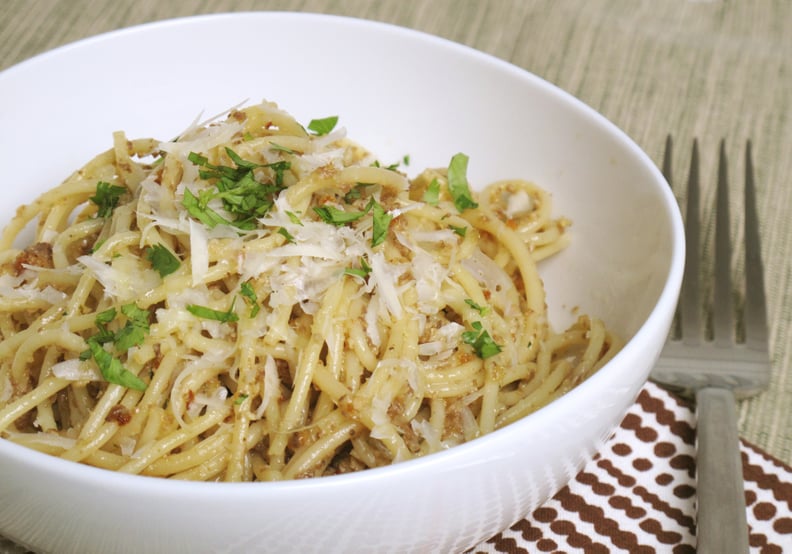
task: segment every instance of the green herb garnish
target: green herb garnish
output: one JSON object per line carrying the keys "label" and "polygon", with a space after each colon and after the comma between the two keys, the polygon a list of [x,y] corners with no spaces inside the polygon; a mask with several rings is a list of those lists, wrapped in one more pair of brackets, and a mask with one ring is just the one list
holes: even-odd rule
{"label": "green herb garnish", "polygon": [[478,207],[478,204],[474,201],[469,188],[467,177],[468,156],[462,153],[458,153],[452,157],[448,169],[448,190],[458,211],[461,212],[465,210]]}
{"label": "green herb garnish", "polygon": [[337,226],[341,226],[358,220],[365,216],[368,211],[368,207],[365,211],[352,211],[348,212],[329,205],[324,206],[314,206],[314,210],[324,222]]}
{"label": "green herb garnish", "polygon": [[467,331],[462,333],[462,339],[464,343],[472,346],[477,356],[483,359],[496,355],[502,351],[502,347],[496,343],[494,341],[486,330],[484,330],[481,322],[476,321],[471,324],[474,331]]}
{"label": "green herb garnish", "polygon": [[106,239],[101,239],[94,244],[91,250],[91,253],[96,253],[106,241]]}
{"label": "green herb garnish", "polygon": [[469,305],[473,309],[477,311],[482,316],[489,312],[490,308],[486,306],[481,306],[469,298],[465,299],[465,303]]}
{"label": "green herb garnish", "polygon": [[338,121],[338,116],[331,116],[326,118],[316,119],[312,119],[308,125],[308,129],[319,135],[325,135],[330,133],[335,127]]}
{"label": "green herb garnish", "polygon": [[375,160],[371,165],[374,167],[387,169],[388,170],[395,171],[399,168],[400,162],[395,162],[389,165],[385,166],[384,166],[377,160]]}
{"label": "green herb garnish", "polygon": [[285,228],[284,227],[280,227],[277,232],[284,237],[290,243],[294,243],[295,239],[293,235]]}
{"label": "green herb garnish", "polygon": [[162,243],[157,244],[146,248],[144,252],[147,259],[155,270],[159,272],[160,276],[164,277],[176,271],[180,265],[179,259],[166,247]]}
{"label": "green herb garnish", "polygon": [[283,188],[284,176],[285,172],[291,168],[291,163],[287,161],[280,161],[267,164],[263,165],[262,167],[266,167],[271,169],[275,174],[275,184],[279,190]]}
{"label": "green herb garnish", "polygon": [[341,226],[358,220],[370,212],[373,212],[373,222],[372,247],[377,246],[386,240],[388,229],[393,216],[386,212],[382,206],[372,198],[371,198],[363,211],[352,211],[348,212],[334,207],[330,205],[314,207],[314,210],[324,222],[337,226]]}
{"label": "green herb garnish", "polygon": [[200,192],[197,198],[190,190],[185,188],[182,205],[187,209],[188,213],[203,223],[209,228],[213,228],[219,224],[225,224],[229,225],[232,223],[220,215],[214,210],[208,206],[208,202],[214,197],[214,192],[205,190]]}
{"label": "green herb garnish", "polygon": [[149,312],[138,307],[132,303],[121,306],[121,313],[128,318],[124,326],[117,332],[111,331],[108,326],[114,321],[118,312],[113,308],[98,313],[95,318],[95,324],[98,329],[97,333],[86,340],[88,349],[80,354],[80,359],[84,361],[93,358],[100,370],[103,377],[107,382],[142,391],[146,389],[146,383],[124,367],[120,360],[114,357],[112,353],[104,348],[104,344],[111,343],[116,352],[123,353],[133,346],[142,344],[149,329]]}
{"label": "green herb garnish", "polygon": [[[261,166],[261,164],[243,159],[230,148],[225,146],[225,150],[227,154],[236,165],[238,170],[251,170]],[[205,157],[203,165],[204,167],[208,167],[212,169],[221,169],[206,163]]]}
{"label": "green herb garnish", "polygon": [[372,209],[373,215],[372,247],[375,247],[383,243],[386,239],[389,226],[393,218],[393,216],[386,212],[382,206],[378,203],[374,202]]}
{"label": "green herb garnish", "polygon": [[283,152],[289,154],[293,154],[297,153],[292,149],[275,143],[270,142],[270,149],[277,151]]}
{"label": "green herb garnish", "polygon": [[[91,337],[93,339],[102,344],[114,341],[116,335],[106,327],[115,319],[117,312],[114,308],[110,308],[110,309],[99,312],[94,319],[95,324],[98,329],[98,333]],[[90,356],[87,352],[83,352],[80,357],[87,360]]]}
{"label": "green herb garnish", "polygon": [[126,187],[114,185],[104,181],[98,181],[96,188],[96,194],[88,199],[98,206],[97,217],[102,218],[110,217],[117,206],[122,195],[127,192]]}
{"label": "green herb garnish", "polygon": [[186,309],[191,313],[196,316],[204,319],[213,320],[221,322],[235,322],[239,319],[237,314],[233,310],[234,306],[233,305],[226,311],[217,310],[204,306],[191,304],[186,306]]}
{"label": "green herb garnish", "polygon": [[258,303],[257,295],[251,284],[248,282],[243,282],[240,287],[240,293],[248,304],[251,306],[251,310],[249,316],[251,318],[255,317],[258,313],[261,307]]}
{"label": "green herb garnish", "polygon": [[302,226],[303,226],[303,224],[298,215],[293,212],[289,211],[284,212],[286,213],[286,214],[289,218],[291,222],[297,225]]}
{"label": "green herb garnish", "polygon": [[104,349],[100,343],[92,339],[88,339],[88,343],[90,354],[97,364],[103,377],[107,382],[120,385],[134,390],[143,391],[147,388],[145,382],[124,367],[122,363],[110,353]]}
{"label": "green herb garnish", "polygon": [[[283,189],[284,173],[291,167],[290,162],[282,161],[266,164],[261,164],[243,159],[227,146],[225,150],[236,167],[211,164],[205,156],[192,152],[187,156],[190,161],[201,168],[199,175],[201,179],[214,182],[216,189],[201,190],[197,197],[190,191],[186,189],[182,204],[192,216],[211,228],[219,224],[228,224],[247,230],[255,228],[255,220],[265,215],[274,204],[274,196]],[[275,175],[273,183],[263,183],[256,180],[253,171],[258,168],[270,168]],[[209,202],[215,199],[220,199],[224,209],[234,216],[233,222],[228,220],[209,207]]]}
{"label": "green herb garnish", "polygon": [[435,206],[439,203],[440,184],[437,178],[433,178],[429,184],[424,192],[423,201],[428,204]]}
{"label": "green herb garnish", "polygon": [[149,314],[147,310],[140,309],[133,303],[121,306],[121,311],[127,318],[125,325],[115,334],[114,343],[117,350],[121,352],[126,352],[130,347],[142,344],[146,335],[149,331]]}
{"label": "green herb garnish", "polygon": [[467,227],[463,226],[457,226],[449,225],[450,228],[458,235],[462,237],[466,236]]}
{"label": "green herb garnish", "polygon": [[362,197],[363,191],[365,188],[370,187],[374,185],[374,183],[358,183],[344,195],[344,199],[345,203],[350,204]]}
{"label": "green herb garnish", "polygon": [[343,271],[346,274],[359,277],[364,279],[370,274],[372,270],[365,258],[361,257],[360,260],[360,268],[347,268]]}

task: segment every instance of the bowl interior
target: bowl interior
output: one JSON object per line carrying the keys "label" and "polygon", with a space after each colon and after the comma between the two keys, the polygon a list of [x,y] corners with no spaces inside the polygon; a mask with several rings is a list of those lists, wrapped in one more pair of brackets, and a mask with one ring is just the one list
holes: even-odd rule
{"label": "bowl interior", "polygon": [[[135,28],[83,41],[13,67],[0,75],[0,165],[4,170],[0,223],[8,222],[18,205],[30,201],[111,144],[111,134],[121,128],[130,137],[172,138],[198,116],[209,117],[243,101],[273,100],[305,124],[311,119],[336,114],[350,136],[389,163],[410,155],[409,173],[446,165],[453,154],[463,152],[470,156],[469,179],[474,187],[503,178],[528,178],[553,193],[554,212],[572,219],[572,244],[566,251],[542,265],[552,324],[561,329],[580,312],[599,316],[624,339],[641,338],[628,345],[626,362],[619,362],[610,376],[575,396],[591,403],[599,388],[624,378],[629,380],[602,413],[603,421],[581,422],[581,430],[568,433],[556,456],[581,457],[619,416],[648,373],[649,361],[630,374],[637,349],[646,348],[650,358],[664,337],[681,278],[682,226],[673,197],[650,159],[618,129],[583,104],[533,75],[486,55],[440,39],[385,25],[334,17],[278,13],[253,13],[191,18]],[[529,505],[515,491],[497,519],[458,519],[458,526],[477,527],[476,541],[491,535]],[[71,483],[91,483],[92,471],[39,456],[34,465],[44,472],[51,468]],[[463,448],[455,458],[459,475],[473,476],[487,459],[481,449]],[[574,410],[570,402],[563,402],[522,425],[520,432],[529,433]],[[102,478],[101,482],[135,496],[129,480]],[[18,463],[18,453],[0,440],[0,463],[5,452]],[[517,458],[516,451],[489,452],[495,460]],[[92,79],[72,79],[77,68],[89,68]],[[504,434],[488,443],[500,448],[514,439]],[[428,461],[412,467],[434,468],[438,476],[447,470]],[[531,502],[541,501],[548,485],[540,484]],[[359,477],[370,492],[379,477]],[[400,468],[372,475],[405,475]],[[207,489],[195,487],[192,498],[200,498]],[[408,511],[401,512],[407,529],[412,523]],[[166,490],[146,484],[145,491]],[[530,463],[544,463],[536,453]]]}
{"label": "bowl interior", "polygon": [[[124,129],[129,137],[152,136],[169,140],[197,117],[207,118],[243,101],[273,100],[305,123],[312,118],[337,114],[350,136],[389,162],[410,155],[410,171],[446,165],[453,153],[464,152],[470,156],[469,176],[474,187],[501,178],[526,178],[553,192],[556,212],[573,220],[571,249],[542,267],[552,320],[557,328],[569,322],[575,309],[601,317],[626,339],[633,335],[655,305],[667,276],[673,242],[669,195],[658,189],[659,175],[639,149],[609,123],[558,89],[523,71],[485,55],[436,38],[411,33],[407,41],[404,30],[357,20],[300,15],[259,13],[193,18],[188,26],[176,21],[128,30],[83,41],[9,69],[0,76],[0,134],[3,138],[0,160],[6,174],[0,222],[7,222],[18,205],[57,183],[91,157],[111,145],[111,132]],[[101,68],[98,79],[71,79],[76,65]],[[207,36],[234,37],[233,46],[220,47]]]}

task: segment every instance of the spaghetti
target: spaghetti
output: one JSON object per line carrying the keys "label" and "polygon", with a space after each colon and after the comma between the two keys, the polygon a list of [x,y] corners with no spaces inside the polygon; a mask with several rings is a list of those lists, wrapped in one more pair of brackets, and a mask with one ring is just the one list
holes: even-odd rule
{"label": "spaghetti", "polygon": [[231,110],[225,119],[192,125],[174,141],[132,140],[116,132],[112,147],[17,213],[0,239],[0,434],[6,439],[55,456],[121,472],[192,480],[263,481],[330,475],[386,465],[446,449],[516,421],[579,384],[611,358],[620,346],[599,320],[583,316],[561,335],[550,331],[537,263],[566,246],[568,221],[551,217],[549,194],[530,183],[517,180],[497,182],[474,194],[467,185],[467,157],[458,153],[443,170],[428,170],[411,180],[396,167],[386,167],[334,126],[337,118],[314,120],[305,128],[271,102]]}

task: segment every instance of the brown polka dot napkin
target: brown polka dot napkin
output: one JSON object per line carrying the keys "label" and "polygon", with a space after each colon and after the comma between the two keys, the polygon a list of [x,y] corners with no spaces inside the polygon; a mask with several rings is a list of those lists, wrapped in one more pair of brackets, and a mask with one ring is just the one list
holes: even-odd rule
{"label": "brown polka dot napkin", "polygon": [[[596,457],[561,491],[526,518],[472,550],[473,553],[533,553],[538,552],[593,553],[627,552],[632,553],[695,553],[695,501],[695,414],[690,405],[652,383],[648,383],[618,428]],[[792,469],[743,440],[741,445],[751,553],[792,553]]]}

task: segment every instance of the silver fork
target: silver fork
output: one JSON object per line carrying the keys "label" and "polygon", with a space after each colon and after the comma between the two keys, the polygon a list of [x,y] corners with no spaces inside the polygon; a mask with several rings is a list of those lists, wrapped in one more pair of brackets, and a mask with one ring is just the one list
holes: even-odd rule
{"label": "silver fork", "polygon": [[[754,175],[750,141],[746,144],[744,201],[745,217],[745,290],[742,316],[744,339],[737,337],[732,298],[727,161],[724,140],[720,145],[716,201],[715,255],[714,264],[714,298],[712,304],[712,340],[706,339],[702,322],[702,302],[699,289],[699,160],[698,143],[694,140],[688,182],[685,229],[687,246],[686,264],[678,309],[679,339],[672,332],[650,377],[657,383],[695,398],[697,415],[697,549],[699,553],[746,553],[749,547],[735,399],[742,399],[759,393],[769,385],[770,373],[766,305],[756,207]],[[663,163],[663,173],[671,185],[673,142],[668,136]]]}

